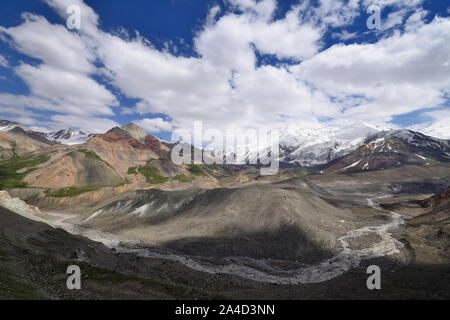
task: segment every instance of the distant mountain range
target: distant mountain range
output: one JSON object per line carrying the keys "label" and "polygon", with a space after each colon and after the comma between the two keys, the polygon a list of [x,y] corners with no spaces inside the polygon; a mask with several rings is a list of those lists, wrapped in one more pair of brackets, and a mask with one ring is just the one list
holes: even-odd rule
{"label": "distant mountain range", "polygon": [[72,129],[64,129],[66,130],[61,130],[56,132],[50,133],[46,133],[44,134],[47,139],[51,141],[56,142],[67,145],[75,145],[84,143],[94,136],[93,134],[85,134],[84,132]]}
{"label": "distant mountain range", "polygon": [[[325,164],[335,159],[343,156],[353,151],[365,143],[367,136],[378,132],[382,129],[364,124],[355,124],[353,125],[332,125],[310,128],[306,127],[290,128],[283,129],[279,131],[280,143],[280,162],[286,166],[293,166],[312,167]],[[253,160],[258,156],[254,153],[248,153],[247,158]],[[268,147],[262,151],[268,153]]]}
{"label": "distant mountain range", "polygon": [[[300,167],[317,168],[323,171],[359,171],[384,169],[406,165],[430,165],[435,162],[450,162],[450,140],[437,139],[408,129],[393,130],[362,124],[333,125],[311,128],[288,128],[280,131],[280,160],[281,167]],[[7,134],[20,138],[21,144],[27,152],[32,152],[39,148],[54,145],[82,146],[87,149],[97,149],[105,153],[108,147],[113,151],[104,155],[112,163],[117,163],[121,171],[128,169],[127,165],[131,166],[135,163],[139,163],[157,157],[168,159],[170,150],[174,144],[166,143],[146,133],[143,129],[132,123],[122,127],[116,127],[103,134],[94,135],[71,129],[50,133],[36,132],[18,123],[5,120],[0,120],[0,133]],[[0,155],[6,157],[17,151],[11,148],[20,149],[19,145],[10,141],[5,136],[0,145]],[[258,156],[256,152],[248,152],[246,156],[247,160],[252,160]],[[148,150],[151,154],[144,156],[141,150]]]}
{"label": "distant mountain range", "polygon": [[[408,164],[427,165],[435,161],[442,162],[450,162],[450,147],[449,140],[437,139],[411,130],[403,129],[399,130],[389,129],[362,124],[353,124],[351,125],[333,125],[311,128],[288,128],[280,131],[280,155],[279,159],[281,167],[313,167],[329,171],[358,171],[385,169]],[[247,152],[246,159],[254,161],[257,156],[257,152]],[[261,153],[268,153],[270,148],[263,148]]]}
{"label": "distant mountain range", "polygon": [[18,128],[22,130],[27,134],[41,137],[47,139],[49,143],[56,143],[68,145],[75,145],[84,143],[94,136],[93,134],[85,134],[84,132],[72,129],[66,129],[51,133],[43,132],[32,130],[21,124],[16,122],[12,122],[7,120],[0,120],[0,132],[10,132]]}

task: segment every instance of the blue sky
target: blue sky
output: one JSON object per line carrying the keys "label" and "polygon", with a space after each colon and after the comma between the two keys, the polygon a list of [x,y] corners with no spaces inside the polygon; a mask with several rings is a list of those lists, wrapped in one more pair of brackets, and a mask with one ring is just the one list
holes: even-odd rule
{"label": "blue sky", "polygon": [[[450,138],[450,65],[450,5],[445,0],[322,0],[318,1],[234,0],[201,1],[185,0],[108,0],[29,0],[15,1],[5,0],[0,11],[0,118],[19,121],[31,127],[49,130],[72,127],[91,132],[103,132],[114,126],[133,121],[155,135],[168,139],[175,128],[190,128],[195,120],[202,120],[206,128],[249,128],[321,125],[325,123],[361,122],[390,127],[410,127],[439,137]],[[366,25],[368,5],[378,5],[381,10],[381,30],[369,30]],[[67,30],[67,7],[74,4],[81,8],[81,30]]]}

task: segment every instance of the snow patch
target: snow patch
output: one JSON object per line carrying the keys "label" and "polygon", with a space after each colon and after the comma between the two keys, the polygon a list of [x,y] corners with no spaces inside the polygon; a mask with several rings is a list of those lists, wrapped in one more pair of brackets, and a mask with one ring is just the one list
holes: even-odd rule
{"label": "snow patch", "polygon": [[415,155],[423,160],[427,160],[427,158],[419,155],[417,154],[415,154]]}
{"label": "snow patch", "polygon": [[356,166],[364,159],[360,159],[360,160],[342,169],[339,170],[345,170]]}
{"label": "snow patch", "polygon": [[146,204],[138,208],[134,211],[133,210],[133,214],[139,215],[139,217],[143,217],[144,216],[146,211],[150,206],[152,204]]}

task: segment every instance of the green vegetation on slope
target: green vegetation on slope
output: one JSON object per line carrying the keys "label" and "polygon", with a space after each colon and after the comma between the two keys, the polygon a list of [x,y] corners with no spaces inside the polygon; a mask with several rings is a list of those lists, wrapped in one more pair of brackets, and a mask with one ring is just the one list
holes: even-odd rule
{"label": "green vegetation on slope", "polygon": [[130,174],[136,175],[138,174],[137,169],[137,167],[131,167],[129,168],[127,173],[130,175],[132,175]]}
{"label": "green vegetation on slope", "polygon": [[[22,181],[25,176],[33,171],[37,165],[47,162],[51,158],[47,155],[28,155],[22,157],[18,156],[14,156],[7,160],[0,161],[0,189],[27,188],[27,183]],[[19,170],[22,170],[22,173],[18,173]]]}
{"label": "green vegetation on slope", "polygon": [[100,161],[106,164],[108,167],[113,168],[108,162],[104,160],[94,152],[90,150],[82,149],[78,151],[84,154],[86,158],[92,159],[95,160]]}
{"label": "green vegetation on slope", "polygon": [[147,183],[152,184],[162,184],[167,182],[171,180],[176,181],[183,183],[190,183],[195,180],[195,176],[187,176],[183,174],[180,174],[173,177],[166,177],[162,176],[157,168],[153,167],[143,167],[135,168],[137,167],[132,167],[128,169],[128,174],[136,174],[141,173],[146,179]]}
{"label": "green vegetation on slope", "polygon": [[202,170],[200,166],[194,164],[190,164],[188,169],[190,172],[196,176],[205,176],[205,172]]}
{"label": "green vegetation on slope", "polygon": [[151,167],[139,167],[138,172],[144,176],[149,184],[161,184],[166,182],[170,179],[168,178],[160,175],[159,171],[157,168]]}
{"label": "green vegetation on slope", "polygon": [[116,185],[104,186],[90,186],[74,187],[55,189],[47,189],[45,192],[46,195],[50,197],[62,198],[67,197],[75,197],[80,195],[86,193],[103,189],[104,188],[111,188],[123,186],[130,183],[129,179],[125,179],[120,182],[120,183]]}
{"label": "green vegetation on slope", "polygon": [[60,198],[67,197],[74,197],[82,194],[87,192],[96,191],[104,187],[101,186],[86,186],[82,187],[73,187],[58,189],[49,189],[44,192],[47,196]]}
{"label": "green vegetation on slope", "polygon": [[196,178],[191,176],[189,177],[185,176],[184,174],[179,174],[181,175],[178,175],[174,177],[172,177],[172,179],[183,183],[183,182],[185,183],[189,183],[194,181],[195,179]]}

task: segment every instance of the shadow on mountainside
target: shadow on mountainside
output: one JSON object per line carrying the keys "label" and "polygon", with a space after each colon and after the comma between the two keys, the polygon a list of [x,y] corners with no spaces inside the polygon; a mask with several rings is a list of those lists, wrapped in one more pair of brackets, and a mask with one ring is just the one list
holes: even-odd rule
{"label": "shadow on mountainside", "polygon": [[[0,207],[0,274],[2,286],[0,298],[5,299],[216,299],[220,298],[237,299],[450,299],[450,268],[448,264],[430,264],[413,262],[409,264],[401,264],[388,258],[382,258],[363,261],[360,266],[332,280],[316,284],[296,285],[275,285],[256,282],[235,276],[219,274],[210,274],[194,271],[173,261],[138,257],[132,254],[119,253],[109,249],[103,245],[81,237],[77,237],[39,222],[28,220]],[[69,291],[66,287],[67,267],[73,264],[80,265],[82,272],[82,291]],[[366,288],[366,267],[373,264],[379,265],[381,269],[382,289],[371,291]]]}

